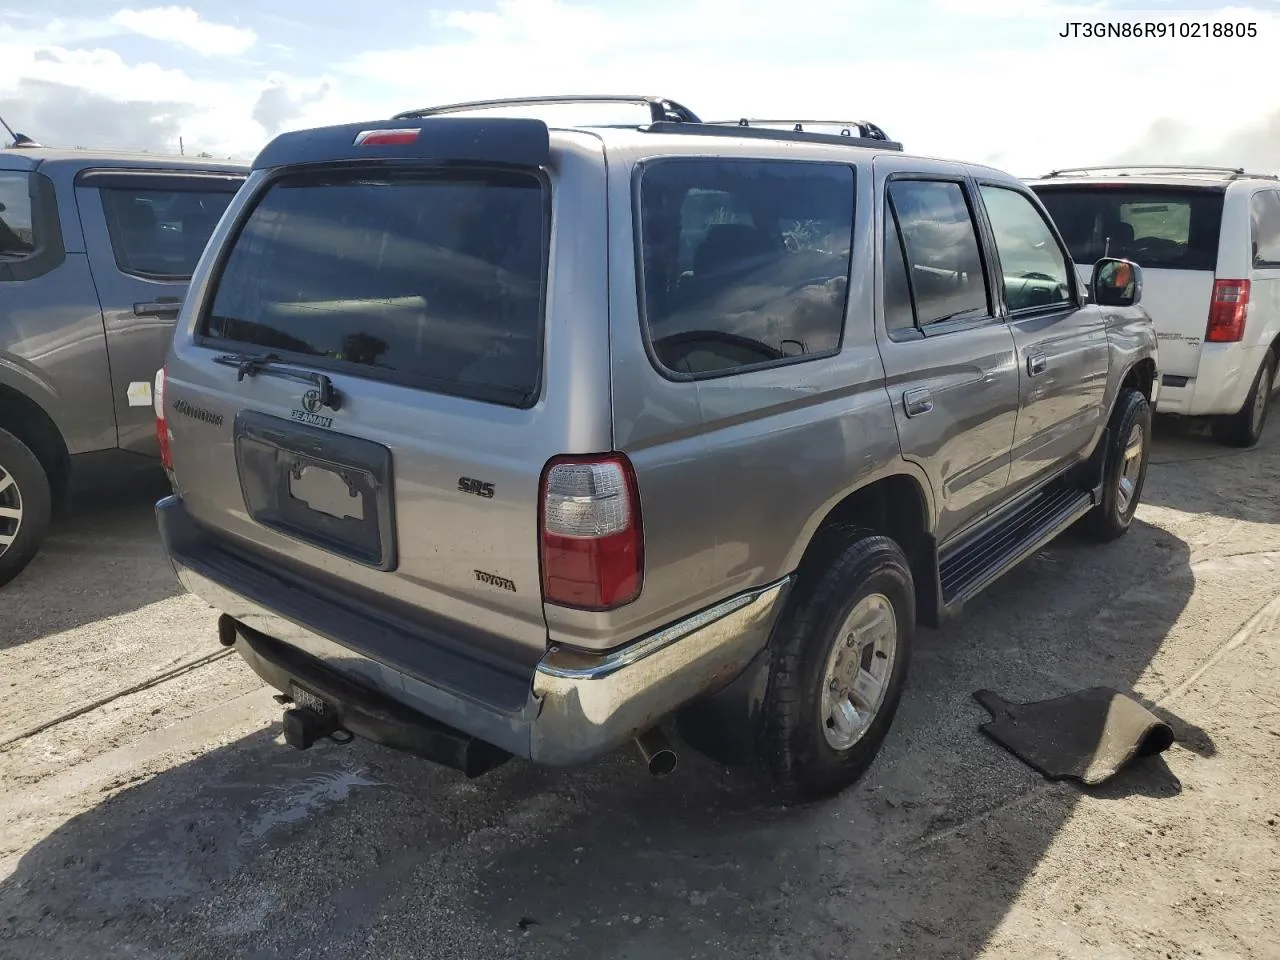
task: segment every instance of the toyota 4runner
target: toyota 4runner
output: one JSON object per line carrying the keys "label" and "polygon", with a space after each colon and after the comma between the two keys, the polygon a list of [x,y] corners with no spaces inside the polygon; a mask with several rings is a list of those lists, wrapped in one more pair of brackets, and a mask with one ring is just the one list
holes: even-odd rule
{"label": "toyota 4runner", "polygon": [[282,134],[264,148],[198,264],[160,383],[158,432],[175,493],[156,505],[161,536],[182,583],[222,612],[218,633],[282,696],[285,740],[304,749],[326,734],[356,734],[478,775],[512,755],[551,765],[578,764],[635,739],[655,773],[675,764],[660,727],[673,716],[685,742],[726,763],[760,762],[794,795],[828,795],[857,780],[884,740],[903,690],[916,623],[934,624],[1076,521],[1104,541],[1128,528],[1143,489],[1157,379],[1155,338],[1134,263],[1103,258],[1085,284],[1037,197],[1017,179],[986,167],[909,156],[871,123],[824,134],[807,124],[703,122],[681,105],[657,98],[603,98],[638,103],[652,111],[642,126],[554,127],[535,117],[482,115],[491,102],[415,111],[382,121]]}

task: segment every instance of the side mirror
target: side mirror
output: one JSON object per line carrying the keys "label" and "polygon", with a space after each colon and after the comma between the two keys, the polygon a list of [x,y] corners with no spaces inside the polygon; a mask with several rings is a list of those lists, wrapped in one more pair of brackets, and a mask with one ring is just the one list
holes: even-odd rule
{"label": "side mirror", "polygon": [[1101,306],[1125,307],[1137,305],[1141,301],[1142,285],[1142,271],[1138,264],[1128,260],[1113,258],[1104,258],[1097,261],[1094,266],[1090,285],[1092,301]]}

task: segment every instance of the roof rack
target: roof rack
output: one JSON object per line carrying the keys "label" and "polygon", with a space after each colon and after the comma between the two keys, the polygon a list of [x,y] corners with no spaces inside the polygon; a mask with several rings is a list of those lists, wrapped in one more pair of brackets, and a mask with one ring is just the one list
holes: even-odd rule
{"label": "roof rack", "polygon": [[545,105],[622,103],[648,106],[652,122],[687,123],[701,123],[700,119],[690,110],[674,100],[662,97],[638,95],[559,95],[553,96],[510,98],[464,102],[411,110],[396,114],[393,119],[409,119],[512,106],[534,106]]}
{"label": "roof rack", "polygon": [[1233,180],[1243,178],[1280,179],[1276,174],[1251,173],[1240,167],[1201,166],[1197,165],[1115,164],[1113,165],[1091,166],[1053,170],[1041,179],[1057,178],[1066,175],[1074,175],[1115,171],[1117,176],[1128,176],[1150,172],[1204,174],[1217,174]]}
{"label": "roof rack", "polygon": [[[902,151],[902,145],[889,139],[880,126],[864,121],[818,120],[765,120],[745,118],[734,121],[703,121],[688,108],[669,98],[638,95],[607,95],[565,95],[511,98],[463,102],[405,111],[394,115],[393,120],[415,119],[496,108],[552,105],[618,103],[648,106],[651,117],[650,125],[641,127],[645,132],[752,138],[787,141],[800,141]],[[820,133],[807,130],[806,126],[840,127],[839,134]]]}
{"label": "roof rack", "polygon": [[[876,126],[869,124],[863,125],[833,121],[764,121],[762,123],[791,124],[791,129],[780,129],[759,125],[762,121],[720,121],[687,124],[656,122],[645,128],[646,132],[748,138],[792,142],[806,142],[895,151],[903,151],[903,144],[891,140]],[[841,126],[841,134],[832,134],[811,132],[803,128],[805,123]],[[857,126],[861,128],[871,127],[878,136],[853,135],[852,128]]]}
{"label": "roof rack", "polygon": [[750,118],[742,118],[736,121],[706,121],[711,124],[724,125],[734,124],[740,127],[773,128],[790,126],[792,132],[797,133],[805,132],[805,126],[841,127],[841,136],[852,136],[851,130],[856,129],[860,138],[889,141],[887,134],[878,126],[867,121],[829,120],[774,120]]}

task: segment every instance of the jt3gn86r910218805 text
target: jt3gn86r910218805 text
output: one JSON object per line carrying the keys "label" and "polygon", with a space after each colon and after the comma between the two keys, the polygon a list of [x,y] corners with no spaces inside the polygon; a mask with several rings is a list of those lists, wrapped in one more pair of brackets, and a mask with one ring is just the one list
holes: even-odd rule
{"label": "jt3gn86r910218805 text", "polygon": [[1095,39],[1112,38],[1193,39],[1217,39],[1254,38],[1258,36],[1257,22],[1226,21],[1184,21],[1170,22],[1136,21],[1082,22],[1065,22],[1063,30],[1057,35],[1063,38]]}

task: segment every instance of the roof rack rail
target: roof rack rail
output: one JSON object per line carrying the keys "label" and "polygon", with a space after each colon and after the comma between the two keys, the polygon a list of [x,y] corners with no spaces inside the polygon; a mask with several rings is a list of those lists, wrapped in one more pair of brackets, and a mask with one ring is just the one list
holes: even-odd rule
{"label": "roof rack rail", "polygon": [[841,136],[851,136],[850,130],[858,129],[858,136],[867,139],[888,141],[889,137],[880,127],[867,121],[831,120],[776,120],[749,118],[742,118],[736,121],[706,121],[711,124],[724,125],[734,124],[740,127],[774,128],[788,126],[796,133],[806,132],[805,126],[841,127]]}
{"label": "roof rack rail", "polygon": [[1065,168],[1052,171],[1040,179],[1056,178],[1066,175],[1074,175],[1114,171],[1117,176],[1130,176],[1135,173],[1150,172],[1180,173],[1203,173],[1223,175],[1229,179],[1253,178],[1266,179],[1280,179],[1276,174],[1251,173],[1242,167],[1232,167],[1174,164],[1113,164],[1107,165]]}
{"label": "roof rack rail", "polygon": [[393,119],[411,119],[455,113],[514,106],[538,106],[545,105],[622,103],[648,106],[652,122],[689,123],[701,123],[700,119],[688,108],[669,98],[640,95],[556,95],[551,96],[510,98],[464,102],[405,111],[395,115]]}
{"label": "roof rack rail", "polygon": [[[896,151],[903,151],[902,143],[890,140],[876,125],[831,121],[758,121],[745,120],[702,122],[688,124],[656,122],[645,128],[646,132],[692,135],[736,137],[795,142],[807,142]],[[842,128],[839,134],[816,133],[803,129],[805,123],[812,125],[836,125]],[[760,125],[764,123],[791,125],[790,130]],[[856,136],[851,132],[857,126],[861,133]]]}

